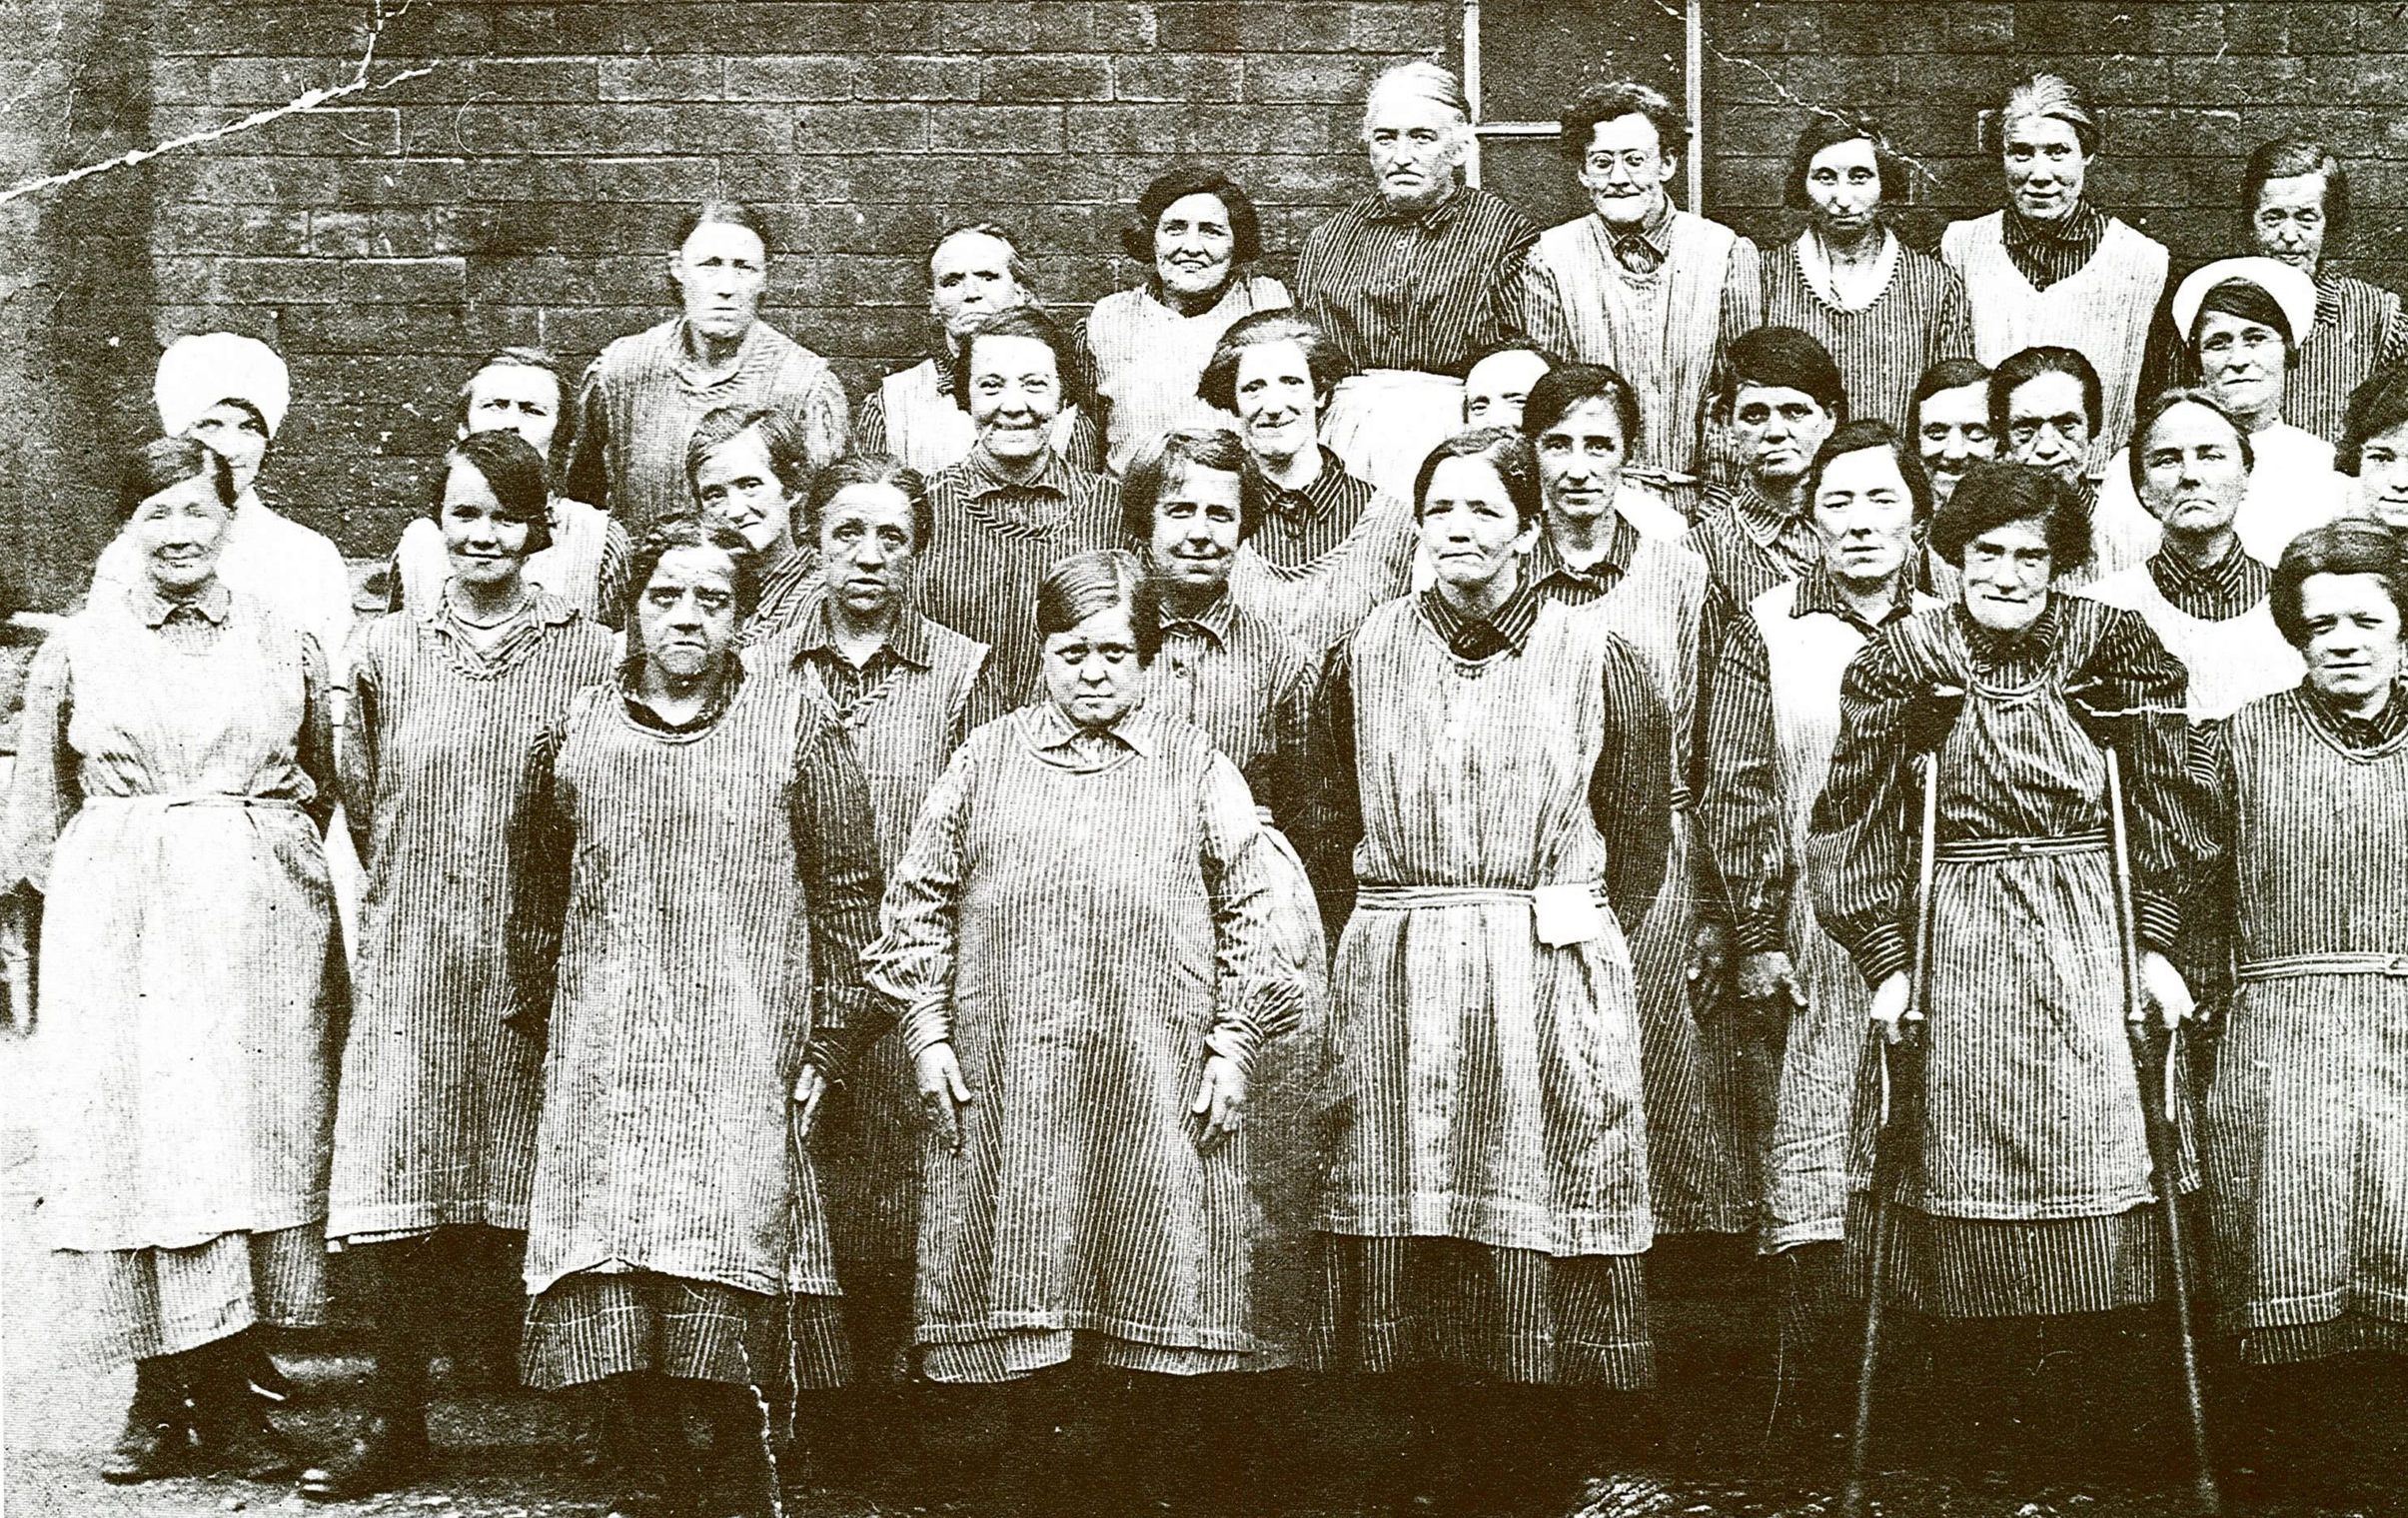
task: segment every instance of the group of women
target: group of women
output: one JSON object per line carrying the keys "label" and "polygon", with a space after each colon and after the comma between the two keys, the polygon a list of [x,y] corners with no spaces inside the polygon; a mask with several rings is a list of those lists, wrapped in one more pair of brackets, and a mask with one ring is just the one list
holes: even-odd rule
{"label": "group of women", "polygon": [[[934,352],[846,414],[826,364],[758,320],[770,240],[742,206],[702,206],[669,258],[681,315],[605,348],[575,395],[541,351],[504,349],[468,377],[436,498],[393,553],[390,613],[350,632],[319,611],[331,552],[250,489],[290,398],[273,353],[224,334],[178,342],[160,368],[162,437],[129,459],[123,532],[34,667],[1,852],[15,929],[39,928],[45,1190],[61,1323],[86,1361],[137,1367],[111,1480],[301,1464],[262,1415],[260,1327],[320,1322],[332,1279],[364,1317],[373,1371],[348,1440],[299,1479],[321,1501],[383,1492],[426,1473],[429,1360],[474,1358],[471,1307],[499,1274],[524,1284],[517,1374],[584,1399],[625,1512],[774,1513],[791,1448],[837,1475],[881,1462],[928,1384],[994,1387],[1008,1404],[999,1501],[1261,1510],[1262,1371],[1366,1398],[1365,1486],[1540,1497],[1599,1453],[1608,1397],[1655,1382],[1647,1261],[1661,1235],[1752,1235],[1778,1283],[1785,1357],[1844,1386],[1851,1286],[1938,1325],[1950,1363],[2051,1366],[1966,1400],[2078,1440],[2128,1311],[2162,1300],[2177,1262],[2161,1222],[2189,1168],[2151,1150],[2132,1027],[2212,1017],[2194,1079],[2214,1324],[2261,1381],[2336,1355],[2408,1349],[2406,898],[2408,395],[2399,300],[2321,269],[2347,182],[2315,144],[2270,144],[2246,183],[2255,252],[2166,283],[2167,253],[2084,197],[2099,124],[2062,79],[2026,80],[1992,121],[2011,203],[1918,253],[1887,228],[1905,179],[1872,126],[1817,121],[1792,168],[1806,231],[1770,254],[1668,201],[1683,124],[1654,90],[1618,84],[1567,110],[1564,145],[1596,212],[1545,234],[1458,175],[1469,127],[1453,78],[1424,63],[1382,77],[1363,120],[1377,191],[1307,237],[1291,292],[1259,273],[1255,207],[1224,175],[1180,168],[1147,190],[1127,244],[1149,275],[1070,331],[1036,305],[1005,230],[958,228],[929,255]],[[1105,1477],[1062,1451],[1065,1398],[1113,1409]]]}

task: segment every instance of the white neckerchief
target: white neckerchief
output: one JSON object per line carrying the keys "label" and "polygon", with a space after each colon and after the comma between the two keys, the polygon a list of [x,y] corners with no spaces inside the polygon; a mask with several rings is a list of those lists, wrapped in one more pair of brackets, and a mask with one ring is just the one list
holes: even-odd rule
{"label": "white neckerchief", "polygon": [[1840,300],[1836,294],[1829,258],[1811,227],[1801,234],[1796,245],[1803,278],[1817,297],[1835,310],[1851,313],[1866,309],[1884,294],[1894,274],[1900,244],[1893,231],[1884,226],[1881,230],[1882,244],[1874,266],[1875,277],[1867,297],[1851,304]]}

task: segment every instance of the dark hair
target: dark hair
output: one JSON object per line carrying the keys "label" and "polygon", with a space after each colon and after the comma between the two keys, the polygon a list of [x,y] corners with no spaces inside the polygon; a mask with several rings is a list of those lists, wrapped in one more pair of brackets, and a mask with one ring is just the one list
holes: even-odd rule
{"label": "dark hair", "polygon": [[2408,366],[2393,365],[2377,369],[2356,387],[2348,401],[2342,432],[2336,448],[2335,469],[2354,478],[2360,473],[2364,444],[2408,423]]}
{"label": "dark hair", "polygon": [[1806,189],[1812,159],[1826,148],[1862,139],[1872,145],[1883,211],[1906,204],[1910,197],[1910,178],[1906,165],[1890,147],[1878,124],[1868,116],[1819,114],[1811,118],[1797,139],[1785,185],[1785,204],[1794,209],[1806,210],[1812,206]]}
{"label": "dark hair", "polygon": [[2160,419],[2176,407],[2187,405],[2201,407],[2213,413],[2231,429],[2238,443],[2245,470],[2254,471],[2255,457],[2247,429],[2229,410],[2208,391],[2198,388],[2175,388],[2164,390],[2147,400],[2140,411],[2131,434],[2126,452],[2128,478],[2136,498],[2142,497],[2146,469],[2144,457],[2149,436]]}
{"label": "dark hair", "polygon": [[704,414],[695,425],[685,448],[685,472],[689,492],[698,495],[697,474],[711,453],[748,431],[758,430],[770,469],[789,498],[806,492],[811,484],[812,468],[806,436],[791,414],[773,408],[720,406]]}
{"label": "dark hair", "polygon": [[1422,518],[1431,484],[1440,465],[1451,459],[1475,459],[1487,464],[1494,472],[1516,508],[1519,525],[1526,528],[1543,519],[1544,497],[1533,446],[1520,432],[1499,428],[1461,431],[1438,446],[1422,463],[1415,480],[1413,498],[1415,521]]}
{"label": "dark hair", "polygon": [[[523,555],[528,558],[551,547],[549,475],[544,460],[525,439],[507,429],[474,433],[455,442],[446,452],[446,476],[455,464],[466,463],[477,471],[496,500],[502,520],[519,523],[528,528]],[[431,514],[440,522],[443,511],[443,489],[439,482]]]}
{"label": "dark hair", "polygon": [[1565,158],[1577,163],[1585,162],[1597,126],[1633,114],[1645,115],[1658,131],[1662,153],[1671,156],[1685,152],[1690,138],[1687,118],[1664,93],[1639,82],[1624,80],[1590,90],[1564,109],[1559,119],[1559,150]]}
{"label": "dark hair", "polygon": [[1234,245],[1232,279],[1238,278],[1235,269],[1261,257],[1259,212],[1248,193],[1216,166],[1177,166],[1156,177],[1138,197],[1134,221],[1120,229],[1120,244],[1127,256],[1151,269],[1156,257],[1154,242],[1160,218],[1171,205],[1193,194],[1218,197],[1226,209]]}
{"label": "dark hair", "polygon": [[2081,492],[2054,473],[2032,466],[1982,461],[1970,467],[1946,503],[1937,510],[1930,531],[1930,545],[1947,562],[1961,570],[1965,547],[1975,539],[2002,526],[2029,521],[2039,521],[2050,554],[2052,581],[2089,564],[2092,556],[2090,516]]}
{"label": "dark hair", "polygon": [[557,470],[569,458],[574,439],[576,407],[572,404],[574,399],[559,360],[546,349],[528,346],[507,346],[489,353],[461,385],[456,404],[456,430],[466,431],[470,427],[472,392],[476,380],[489,370],[502,367],[537,369],[552,376],[557,394],[556,427],[547,464]]}
{"label": "dark hair", "polygon": [[888,486],[902,494],[910,504],[914,554],[926,552],[935,532],[934,510],[928,496],[925,478],[916,470],[886,455],[847,454],[830,463],[813,478],[802,510],[802,527],[807,544],[816,548],[824,512],[840,493],[855,486]]}
{"label": "dark hair", "polygon": [[1064,410],[1083,404],[1088,398],[1079,346],[1050,315],[1034,305],[1021,305],[986,316],[966,337],[948,359],[955,403],[966,414],[970,403],[971,358],[978,340],[989,337],[1014,337],[1031,339],[1045,344],[1054,354]]}
{"label": "dark hair", "polygon": [[1240,502],[1239,541],[1250,539],[1261,525],[1266,508],[1266,486],[1254,459],[1234,433],[1219,428],[1180,428],[1142,442],[1126,469],[1119,488],[1123,536],[1131,543],[1143,544],[1151,539],[1155,510],[1163,494],[1183,480],[1187,471],[1198,468],[1235,474],[1239,482]]}
{"label": "dark hair", "polygon": [[2279,632],[2295,648],[2303,648],[2308,636],[2302,606],[2304,581],[2317,574],[2347,575],[2368,574],[2378,576],[2404,627],[2408,630],[2408,559],[2403,559],[2401,539],[2393,530],[2365,518],[2343,517],[2300,533],[2286,546],[2272,574],[2269,594],[2270,610]]}
{"label": "dark hair", "polygon": [[621,613],[622,625],[629,634],[630,653],[639,653],[631,641],[637,626],[637,608],[661,560],[669,553],[680,549],[705,548],[725,553],[731,561],[737,621],[748,618],[757,602],[758,582],[751,546],[729,526],[693,516],[673,516],[657,519],[633,550]]}
{"label": "dark hair", "polygon": [[1634,387],[1622,374],[1608,366],[1572,363],[1550,371],[1535,383],[1526,402],[1521,423],[1522,433],[1535,444],[1539,436],[1557,425],[1577,407],[1594,400],[1609,400],[1623,428],[1623,445],[1626,455],[1635,450],[1641,438],[1641,405]]}
{"label": "dark hair", "polygon": [[1827,466],[1839,456],[1884,449],[1892,458],[1912,503],[1912,520],[1922,525],[1932,513],[1933,493],[1927,473],[1912,442],[1884,420],[1866,418],[1843,423],[1824,440],[1813,459],[1806,479],[1806,499],[1810,502],[1819,489]]}
{"label": "dark hair", "polygon": [[1540,360],[1549,372],[1564,366],[1567,360],[1531,339],[1509,335],[1491,339],[1473,347],[1466,367],[1467,378],[1471,369],[1488,359],[1502,354],[1527,353]]}
{"label": "dark hair", "polygon": [[1847,421],[1848,411],[1844,382],[1827,349],[1816,339],[1800,329],[1784,326],[1762,326],[1741,335],[1730,347],[1720,405],[1726,414],[1735,403],[1742,387],[1785,388],[1806,393],[1838,422]]}
{"label": "dark hair", "polygon": [[1294,341],[1306,358],[1318,400],[1325,406],[1337,385],[1349,373],[1337,347],[1314,318],[1292,309],[1274,309],[1251,314],[1235,322],[1221,335],[1196,385],[1199,398],[1220,411],[1233,414],[1237,411],[1235,395],[1238,367],[1244,350],[1252,346]]}
{"label": "dark hair", "polygon": [[154,439],[131,452],[121,473],[119,504],[120,521],[130,521],[145,501],[184,481],[203,474],[210,475],[217,497],[230,513],[235,507],[237,497],[230,466],[223,456],[197,442],[181,437]]}
{"label": "dark hair", "polygon": [[2062,121],[2072,128],[2085,159],[2098,153],[2104,134],[2084,91],[2063,76],[2039,71],[2012,85],[1997,110],[1984,120],[1982,151],[1993,156],[2003,155],[2008,122],[2023,116],[2044,116]]}
{"label": "dark hair", "polygon": [[1118,549],[1083,552],[1059,560],[1045,574],[1036,591],[1034,617],[1040,639],[1073,631],[1082,621],[1117,606],[1126,606],[1141,665],[1150,665],[1162,642],[1159,590],[1134,554]]}
{"label": "dark hair", "polygon": [[2272,293],[2253,280],[2235,278],[2221,281],[2205,293],[2193,318],[2191,330],[2183,336],[2186,344],[2196,353],[2200,326],[2209,312],[2221,312],[2268,327],[2282,338],[2287,357],[2295,352],[2296,342],[2288,317]]}
{"label": "dark hair", "polygon": [[964,236],[982,236],[1001,243],[1006,248],[1006,269],[1014,282],[1028,298],[1033,299],[1029,278],[1015,239],[1007,230],[992,222],[950,224],[930,245],[922,265],[932,283],[934,277],[933,260],[949,242]]}
{"label": "dark hair", "polygon": [[2064,374],[2076,378],[2081,387],[2088,431],[2095,436],[2101,426],[2102,386],[2096,370],[2082,353],[2069,347],[2044,345],[2021,349],[2000,362],[1990,373],[1988,398],[1993,432],[2002,440],[2007,434],[2008,405],[2015,390],[2046,374]]}
{"label": "dark hair", "polygon": [[681,251],[684,243],[702,226],[712,224],[734,225],[751,232],[762,244],[764,259],[774,255],[775,248],[763,218],[750,206],[733,200],[711,199],[702,202],[687,211],[679,220],[671,247],[672,253]]}
{"label": "dark hair", "polygon": [[2316,138],[2288,136],[2262,143],[2250,154],[2243,178],[2242,207],[2245,218],[2254,221],[2263,187],[2270,181],[2320,173],[2325,177],[2323,204],[2328,239],[2346,231],[2352,218],[2348,171],[2326,143]]}
{"label": "dark hair", "polygon": [[1992,372],[1976,360],[1960,356],[1938,360],[1924,370],[1912,391],[1907,419],[1907,428],[1910,435],[1920,435],[1922,405],[1929,398],[1942,392],[1977,385],[1985,386],[1984,404],[1987,408],[1986,388]]}

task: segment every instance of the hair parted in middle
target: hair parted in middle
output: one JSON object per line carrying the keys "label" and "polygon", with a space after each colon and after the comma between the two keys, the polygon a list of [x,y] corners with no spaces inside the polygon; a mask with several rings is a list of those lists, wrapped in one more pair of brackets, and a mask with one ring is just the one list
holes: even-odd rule
{"label": "hair parted in middle", "polygon": [[748,618],[757,604],[758,580],[753,552],[742,536],[723,523],[683,515],[658,519],[636,545],[631,557],[624,604],[620,609],[623,627],[631,631],[639,626],[636,612],[663,557],[679,549],[711,549],[725,554],[730,561],[735,614],[739,623]]}
{"label": "hair parted in middle", "polygon": [[1436,447],[1417,471],[1412,498],[1416,522],[1423,517],[1433,480],[1442,464],[1455,459],[1476,460],[1490,467],[1516,508],[1519,525],[1526,529],[1544,521],[1544,493],[1533,446],[1521,432],[1500,427],[1461,431]]}
{"label": "hair parted in middle", "polygon": [[1062,559],[1046,572],[1035,593],[1034,619],[1041,639],[1071,632],[1088,618],[1125,605],[1141,665],[1150,665],[1162,642],[1159,590],[1136,555],[1122,548],[1082,552]]}
{"label": "hair parted in middle", "polygon": [[970,406],[970,383],[974,352],[980,340],[990,338],[1025,338],[1045,344],[1054,355],[1064,411],[1087,403],[1089,396],[1079,346],[1055,318],[1031,303],[993,313],[974,327],[948,359],[955,404],[966,413]]}
{"label": "hair parted in middle", "polygon": [[1796,210],[1811,209],[1806,186],[1813,158],[1827,148],[1862,139],[1871,144],[1880,188],[1880,210],[1888,213],[1909,203],[1911,192],[1910,172],[1904,160],[1892,150],[1878,123],[1870,116],[1817,114],[1803,128],[1795,146],[1785,184],[1785,205]]}
{"label": "hair parted in middle", "polygon": [[1325,408],[1340,381],[1349,373],[1338,349],[1315,318],[1289,308],[1254,312],[1234,323],[1220,337],[1198,380],[1197,396],[1215,409],[1235,416],[1237,375],[1241,357],[1248,347],[1284,342],[1295,342],[1307,360],[1318,402]]}
{"label": "hair parted in middle", "polygon": [[800,523],[806,546],[817,546],[825,511],[843,491],[857,487],[885,486],[899,492],[910,505],[914,554],[925,553],[935,533],[934,511],[922,473],[886,455],[847,453],[819,471],[813,479],[804,502]]}
{"label": "hair parted in middle", "polygon": [[1927,525],[1933,509],[1933,493],[1928,474],[1911,439],[1881,419],[1866,418],[1840,423],[1818,448],[1806,477],[1806,498],[1810,504],[1818,492],[1828,466],[1834,460],[1855,453],[1884,450],[1890,454],[1912,503],[1912,519],[1918,528]]}
{"label": "hair parted in middle", "polygon": [[2218,400],[2204,388],[2184,387],[2163,390],[2143,403],[2130,436],[2126,456],[2128,479],[2136,498],[2143,498],[2147,444],[2155,426],[2166,414],[2182,406],[2196,406],[2211,412],[2233,432],[2245,471],[2254,471],[2255,453],[2246,427]]}
{"label": "hair parted in middle", "polygon": [[1255,460],[1235,434],[1221,428],[1179,428],[1143,442],[1124,473],[1119,490],[1123,538],[1133,544],[1144,544],[1152,537],[1155,510],[1163,496],[1182,483],[1188,470],[1203,469],[1236,475],[1240,494],[1239,541],[1249,540],[1261,526],[1267,506],[1266,483]]}

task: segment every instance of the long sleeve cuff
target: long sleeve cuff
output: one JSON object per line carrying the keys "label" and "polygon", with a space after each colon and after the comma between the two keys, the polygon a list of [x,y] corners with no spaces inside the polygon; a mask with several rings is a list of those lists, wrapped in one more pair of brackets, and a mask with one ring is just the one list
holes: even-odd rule
{"label": "long sleeve cuff", "polygon": [[906,1053],[915,1058],[930,1047],[951,1041],[949,1008],[941,1002],[927,1002],[911,1006],[902,1012],[899,1023]]}
{"label": "long sleeve cuff", "polygon": [[1893,923],[1880,923],[1869,929],[1851,949],[1851,956],[1868,987],[1876,987],[1891,975],[1907,972],[1911,964],[1911,953],[1904,932]]}
{"label": "long sleeve cuff", "polygon": [[2163,953],[2170,950],[2180,932],[2182,917],[2181,908],[2170,899],[2150,891],[2134,890],[2135,928],[2142,947]]}
{"label": "long sleeve cuff", "polygon": [[1745,911],[1739,914],[1733,928],[1735,948],[1741,953],[1755,954],[1785,951],[1788,946],[1783,914],[1769,909]]}

